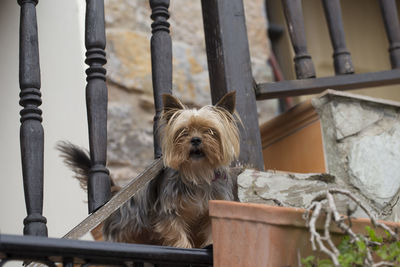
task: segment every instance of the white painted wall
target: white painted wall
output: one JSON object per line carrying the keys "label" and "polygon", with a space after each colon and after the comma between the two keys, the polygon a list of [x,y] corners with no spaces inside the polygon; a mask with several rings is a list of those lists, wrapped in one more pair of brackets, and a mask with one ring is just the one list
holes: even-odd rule
{"label": "white painted wall", "polygon": [[[45,135],[45,170],[44,215],[48,221],[49,237],[60,237],[67,232],[87,216],[86,194],[80,189],[77,182],[71,178],[72,174],[63,164],[54,147],[58,140],[68,140],[79,145],[88,146],[85,96],[84,51],[84,1],[76,0],[40,0],[37,6],[40,58],[41,67],[43,124]],[[21,108],[19,104],[18,63],[19,7],[16,0],[2,0],[0,4],[0,127],[0,233],[5,234],[22,234],[23,223],[26,213],[24,200],[19,142],[19,112]]]}

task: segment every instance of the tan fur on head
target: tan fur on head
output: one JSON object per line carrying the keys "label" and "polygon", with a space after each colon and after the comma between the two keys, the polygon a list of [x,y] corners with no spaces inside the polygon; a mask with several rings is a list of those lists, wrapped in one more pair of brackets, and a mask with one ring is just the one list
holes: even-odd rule
{"label": "tan fur on head", "polygon": [[[177,99],[170,95],[163,95],[164,107],[162,118],[164,122],[162,148],[165,166],[172,168],[181,172],[186,182],[195,184],[210,183],[214,176],[214,171],[228,166],[238,157],[240,148],[239,133],[237,125],[237,116],[234,112],[235,102],[235,93],[231,92],[223,97],[215,106],[206,106],[200,109],[188,109]],[[193,144],[195,139],[198,139],[199,145],[195,146]]]}

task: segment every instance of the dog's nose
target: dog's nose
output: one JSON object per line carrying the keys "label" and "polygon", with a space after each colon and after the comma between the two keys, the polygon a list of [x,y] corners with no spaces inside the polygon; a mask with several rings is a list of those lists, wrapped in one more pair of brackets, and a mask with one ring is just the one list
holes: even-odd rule
{"label": "dog's nose", "polygon": [[194,146],[199,146],[202,142],[201,138],[197,137],[193,137],[191,140],[191,144]]}

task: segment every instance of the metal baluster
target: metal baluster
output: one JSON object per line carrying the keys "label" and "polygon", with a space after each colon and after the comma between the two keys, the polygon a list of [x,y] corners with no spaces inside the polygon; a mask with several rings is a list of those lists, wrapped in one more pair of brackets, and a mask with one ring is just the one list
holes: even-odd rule
{"label": "metal baluster", "polygon": [[295,65],[295,69],[296,75],[298,79],[315,78],[315,71],[313,63],[311,57],[308,53],[307,49],[306,40],[302,10],[301,4],[301,0],[282,0],[283,7],[290,37],[295,54],[294,61]]}
{"label": "metal baluster", "polygon": [[381,0],[379,1],[384,22],[386,31],[388,38],[390,44],[389,49],[391,65],[393,69],[400,67],[400,29],[397,8],[395,0]]}
{"label": "metal baluster", "polygon": [[162,101],[162,94],[167,93],[171,94],[172,90],[172,45],[169,28],[170,25],[168,21],[169,15],[168,9],[170,1],[168,0],[149,0],[152,11],[151,17],[153,21],[152,26],[151,48],[152,70],[153,92],[154,96],[155,110],[154,124],[153,128],[154,132],[154,152],[155,158],[159,158],[162,155],[158,130],[159,126],[159,121],[163,106]]}
{"label": "metal baluster", "polygon": [[108,94],[106,84],[106,69],[102,66],[106,63],[105,44],[106,46],[104,15],[104,0],[86,0],[86,27],[85,32],[86,58],[85,63],[90,66],[86,71],[87,76],[86,97],[87,110],[89,130],[89,139],[90,153],[92,166],[88,183],[88,197],[89,213],[92,213],[108,201],[111,196],[109,172],[106,167],[107,141],[107,108]]}
{"label": "metal baluster", "polygon": [[264,166],[261,147],[260,130],[259,132],[256,103],[254,91],[254,84],[251,69],[250,57],[245,19],[244,9],[242,0],[202,0],[202,8],[205,37],[212,101],[215,104],[223,95],[229,91],[236,90],[236,108],[240,116],[243,123],[243,129],[241,129],[241,149],[239,160],[241,162],[262,170]]}
{"label": "metal baluster", "polygon": [[74,263],[73,258],[71,258],[67,257],[63,259],[63,267],[74,267]]}
{"label": "metal baluster", "polygon": [[354,73],[354,69],[349,51],[347,50],[343,26],[341,10],[340,1],[338,0],[323,0],[323,5],[328,26],[331,40],[334,51],[333,57],[334,59],[334,68],[336,74],[350,74]]}
{"label": "metal baluster", "polygon": [[22,166],[26,207],[28,216],[24,220],[24,235],[30,235],[47,236],[46,218],[42,216],[43,206],[43,168],[44,146],[44,133],[42,125],[42,112],[39,108],[42,102],[40,88],[41,84],[40,75],[37,23],[36,14],[36,6],[39,0],[17,0],[21,8],[20,21],[19,79],[20,87],[20,105],[24,107],[20,112],[21,118],[20,139]]}

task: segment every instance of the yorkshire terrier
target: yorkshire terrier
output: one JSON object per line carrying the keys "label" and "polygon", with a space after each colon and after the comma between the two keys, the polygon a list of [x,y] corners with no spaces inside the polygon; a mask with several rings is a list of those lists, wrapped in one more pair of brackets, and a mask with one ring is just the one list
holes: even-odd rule
{"label": "yorkshire terrier", "polygon": [[[229,92],[214,106],[206,106],[199,109],[190,109],[186,107],[174,96],[167,94],[163,95],[163,111],[161,119],[162,146],[164,169],[160,174],[141,189],[131,199],[104,221],[103,234],[106,240],[118,242],[134,243],[171,246],[185,248],[202,248],[212,243],[211,222],[208,213],[208,201],[213,199],[224,200],[237,200],[237,188],[235,171],[230,166],[238,156],[240,147],[238,125],[240,120],[235,112],[235,92]],[[61,143],[58,147],[61,151],[66,163],[73,169],[82,186],[86,187],[90,166],[90,161],[87,151],[68,143]]]}

